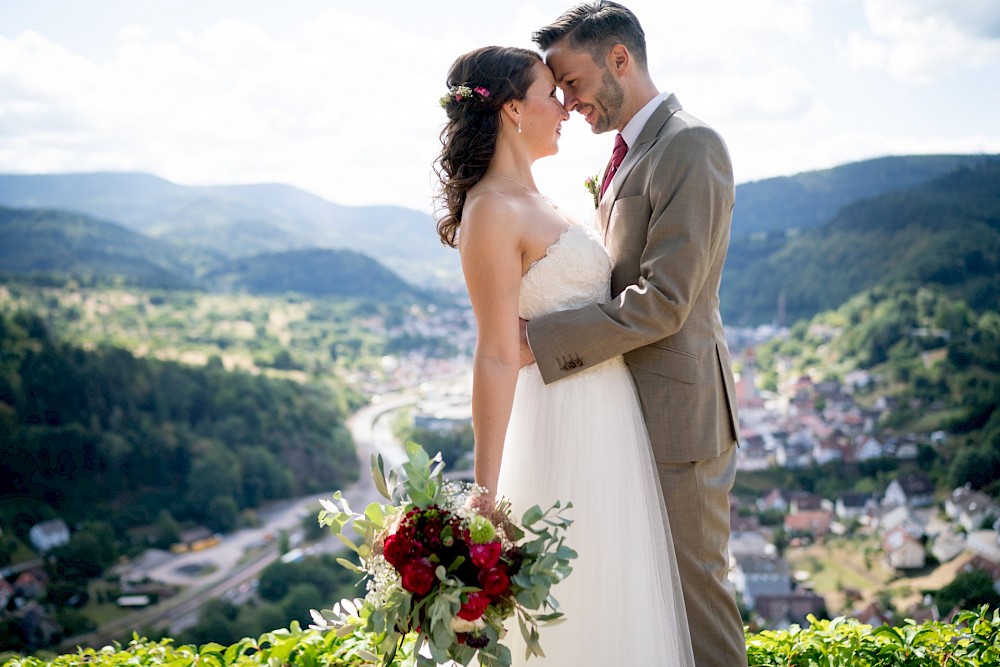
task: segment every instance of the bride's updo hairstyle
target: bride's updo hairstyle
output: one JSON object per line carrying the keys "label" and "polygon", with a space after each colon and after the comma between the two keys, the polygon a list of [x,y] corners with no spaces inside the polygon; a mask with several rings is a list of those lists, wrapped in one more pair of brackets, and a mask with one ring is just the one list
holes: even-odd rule
{"label": "bride's updo hairstyle", "polygon": [[467,53],[457,58],[451,67],[447,79],[448,92],[440,101],[447,114],[448,121],[441,133],[442,150],[435,164],[435,171],[441,184],[438,200],[444,213],[436,226],[443,244],[457,248],[457,235],[468,190],[481,179],[493,157],[501,128],[501,108],[507,101],[524,99],[534,79],[534,65],[543,61],[535,51],[514,47],[487,46]]}

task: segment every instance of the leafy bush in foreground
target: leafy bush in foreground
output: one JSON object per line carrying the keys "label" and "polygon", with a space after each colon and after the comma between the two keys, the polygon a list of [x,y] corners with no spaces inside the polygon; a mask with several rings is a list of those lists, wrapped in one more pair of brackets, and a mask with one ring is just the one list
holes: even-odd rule
{"label": "leafy bush in foreground", "polygon": [[[865,625],[854,619],[814,620],[809,628],[792,627],[782,631],[765,631],[747,636],[749,667],[995,667],[1000,664],[1000,611],[983,606],[977,611],[958,612],[953,623],[929,622],[918,624],[909,622],[900,627]],[[228,647],[216,644],[173,646],[170,638],[155,643],[136,637],[126,646],[115,645],[97,649],[83,649],[48,660],[37,657],[14,656],[3,663],[3,667],[193,667],[249,667],[254,665],[312,667],[366,667],[372,665],[368,639],[357,634],[339,638],[334,634],[305,629],[293,622],[290,628],[267,633],[256,639],[246,638]]]}
{"label": "leafy bush in foreground", "polygon": [[964,611],[955,615],[953,623],[927,622],[918,625],[910,621],[900,627],[882,626],[874,628],[852,619],[817,620],[810,616],[811,626],[805,629],[794,626],[785,631],[765,631],[747,637],[749,667],[821,666],[826,667],[994,667],[1000,664],[1000,611],[983,606],[977,611]]}

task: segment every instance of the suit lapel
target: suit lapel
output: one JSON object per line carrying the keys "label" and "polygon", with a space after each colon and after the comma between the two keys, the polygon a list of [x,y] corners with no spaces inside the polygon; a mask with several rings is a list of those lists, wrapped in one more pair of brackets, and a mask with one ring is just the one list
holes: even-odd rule
{"label": "suit lapel", "polygon": [[634,146],[630,147],[626,156],[601,200],[599,207],[600,219],[606,246],[609,230],[610,216],[618,191],[627,179],[629,174],[642,157],[649,151],[659,134],[661,129],[671,116],[682,108],[676,95],[670,94],[656,109],[643,128]]}

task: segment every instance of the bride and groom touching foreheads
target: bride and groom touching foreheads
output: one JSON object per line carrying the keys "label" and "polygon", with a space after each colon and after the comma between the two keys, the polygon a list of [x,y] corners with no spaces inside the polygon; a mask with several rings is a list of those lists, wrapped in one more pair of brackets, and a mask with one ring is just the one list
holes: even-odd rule
{"label": "bride and groom touching foreheads", "polygon": [[[443,210],[437,229],[444,242],[458,248],[478,328],[473,370],[473,419],[476,481],[491,493],[509,498],[516,512],[559,499],[572,501],[575,520],[567,540],[578,553],[573,575],[554,589],[567,621],[546,629],[540,641],[547,656],[538,663],[565,666],[746,665],[743,625],[727,581],[730,493],[736,470],[737,419],[733,378],[719,310],[719,284],[728,246],[735,189],[730,159],[722,137],[654,85],[647,68],[644,32],[632,11],[604,0],[575,6],[532,36],[541,53],[513,47],[485,47],[460,56],[450,69],[442,105],[448,115],[437,165]],[[577,223],[537,191],[531,169],[534,160],[557,153],[561,126],[576,110],[596,133],[617,131],[614,150],[600,183],[596,225]],[[523,658],[523,647],[511,646],[515,661]]]}

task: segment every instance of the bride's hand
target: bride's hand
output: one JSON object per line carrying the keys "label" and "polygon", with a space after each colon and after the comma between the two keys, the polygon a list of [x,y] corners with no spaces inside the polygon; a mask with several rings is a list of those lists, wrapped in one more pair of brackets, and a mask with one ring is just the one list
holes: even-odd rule
{"label": "bride's hand", "polygon": [[534,356],[530,348],[527,337],[527,327],[528,321],[523,319],[519,319],[520,337],[520,348],[521,366],[523,367],[535,362]]}

